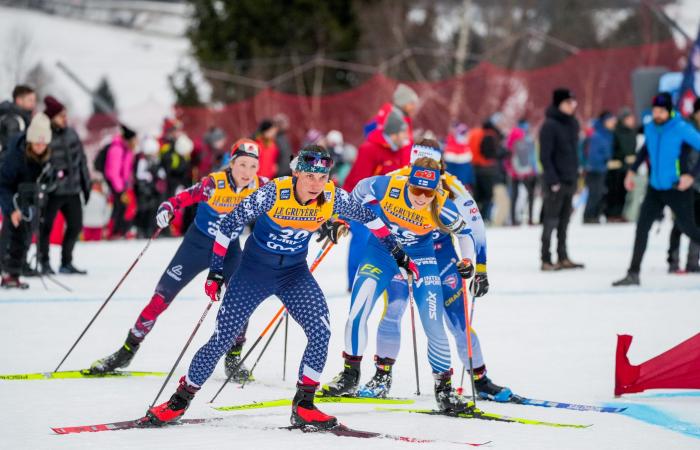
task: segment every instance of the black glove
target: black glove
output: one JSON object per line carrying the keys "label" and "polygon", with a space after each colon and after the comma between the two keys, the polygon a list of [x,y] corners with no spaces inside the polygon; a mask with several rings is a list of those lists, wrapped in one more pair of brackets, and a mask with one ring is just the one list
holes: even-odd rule
{"label": "black glove", "polygon": [[213,301],[218,301],[221,292],[221,288],[224,283],[224,277],[221,273],[215,272],[210,271],[207,277],[205,284],[205,292],[208,297]]}
{"label": "black glove", "polygon": [[477,272],[472,282],[472,289],[474,293],[475,298],[481,297],[487,294],[489,289],[489,284],[487,274],[486,272]]}
{"label": "black glove", "polygon": [[340,237],[344,235],[347,231],[347,224],[345,221],[338,219],[334,220],[328,220],[322,224],[318,231],[319,235],[315,242],[321,242],[327,239],[329,239],[333,244],[337,244]]}
{"label": "black glove", "polygon": [[391,252],[392,255],[396,261],[398,266],[406,271],[406,274],[412,274],[414,281],[419,279],[419,271],[417,266],[404,251],[401,247],[397,245]]}
{"label": "black glove", "polygon": [[474,266],[471,260],[465,258],[458,262],[456,266],[458,272],[463,279],[467,279],[471,278],[474,274]]}

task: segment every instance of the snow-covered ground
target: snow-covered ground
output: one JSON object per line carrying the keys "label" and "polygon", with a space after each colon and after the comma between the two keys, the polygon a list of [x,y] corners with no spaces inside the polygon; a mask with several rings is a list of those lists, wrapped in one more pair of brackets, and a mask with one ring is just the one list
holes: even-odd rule
{"label": "snow-covered ground", "polygon": [[[631,333],[635,338],[629,356],[634,364],[655,356],[698,332],[700,275],[671,276],[664,273],[668,222],[658,235],[653,234],[645,261],[641,288],[613,289],[609,283],[624,273],[630,257],[633,225],[571,226],[571,256],[588,264],[586,270],[542,274],[538,269],[539,227],[489,230],[491,292],[477,303],[474,323],[481,338],[491,378],[523,395],[545,399],[593,404],[622,403],[652,406],[644,411],[669,427],[684,422],[688,433],[684,434],[623,415],[568,411],[515,405],[481,404],[486,410],[525,417],[594,425],[586,429],[561,429],[376,411],[368,405],[321,405],[351,427],[419,437],[472,442],[492,441],[494,449],[700,449],[700,396],[613,399],[614,354],[617,333]],[[381,440],[362,441],[325,435],[301,435],[282,430],[259,430],[288,424],[288,407],[228,413],[214,411],[206,403],[224,380],[221,365],[194,401],[186,417],[223,417],[220,421],[204,425],[58,436],[51,433],[48,427],[90,424],[131,419],[144,413],[164,379],[144,378],[28,381],[0,381],[0,419],[3,448],[202,448],[227,446],[259,449],[310,446],[314,448],[451,448],[448,444],[412,444]],[[91,271],[88,277],[58,277],[75,291],[69,294],[50,284],[46,291],[36,279],[26,292],[0,291],[0,341],[3,345],[0,374],[51,371],[142,247],[145,241],[81,244],[77,245],[75,263]],[[65,364],[65,370],[87,367],[92,361],[117,349],[145,303],[179,241],[163,238],[152,245],[139,265]],[[168,371],[207,304],[201,276],[190,285],[162,317],[129,368],[136,370]],[[228,385],[217,401],[220,406],[293,396],[294,374],[306,340],[295,323],[290,328],[287,381],[282,381],[282,333],[276,336],[255,372],[256,382],[243,388]],[[332,336],[329,359],[323,378],[327,381],[341,369],[342,336],[349,300],[345,287],[346,244],[341,245],[320,265],[317,278],[327,294],[332,316]],[[409,318],[404,316],[404,343],[395,370],[393,396],[414,397],[415,386]],[[161,399],[169,396],[194,353],[213,331],[215,310],[211,311]],[[421,391],[417,406],[432,407],[432,388],[423,332],[419,331]],[[251,343],[279,306],[279,301],[271,298],[254,313],[248,333]],[[364,362],[364,380],[373,373],[370,356]],[[376,324],[381,308],[377,308],[369,323]],[[374,351],[373,340],[367,355]],[[453,357],[455,368],[462,366]]]}

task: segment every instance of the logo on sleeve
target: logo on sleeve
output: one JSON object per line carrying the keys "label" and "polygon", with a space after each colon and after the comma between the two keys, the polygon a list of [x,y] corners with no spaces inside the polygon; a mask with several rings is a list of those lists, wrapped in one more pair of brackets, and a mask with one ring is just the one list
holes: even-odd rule
{"label": "logo on sleeve", "polygon": [[217,188],[220,189],[224,189],[225,187],[225,180],[219,180],[217,184]]}
{"label": "logo on sleeve", "polygon": [[329,191],[324,191],[324,196],[326,201],[330,201],[331,199],[332,193]]}
{"label": "logo on sleeve", "polygon": [[291,195],[291,190],[289,189],[282,189],[280,192],[280,199],[282,200],[286,200],[290,199]]}
{"label": "logo on sleeve", "polygon": [[398,199],[400,196],[400,192],[401,192],[399,188],[391,188],[390,191],[389,195],[391,198]]}

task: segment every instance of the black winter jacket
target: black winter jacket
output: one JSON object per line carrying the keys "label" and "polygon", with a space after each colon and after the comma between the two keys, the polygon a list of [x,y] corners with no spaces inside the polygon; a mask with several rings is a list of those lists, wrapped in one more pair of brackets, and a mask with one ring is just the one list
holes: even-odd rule
{"label": "black winter jacket", "polygon": [[50,149],[40,158],[30,156],[27,150],[26,135],[27,134],[23,133],[11,140],[0,171],[0,207],[4,217],[9,217],[12,212],[16,209],[13,200],[14,196],[22,189],[22,185],[35,184],[42,172],[46,168],[46,164],[50,157]]}
{"label": "black winter jacket", "polygon": [[22,109],[13,102],[5,101],[0,104],[0,151],[7,150],[12,138],[25,131],[29,125],[31,118],[31,111],[27,111]]}
{"label": "black winter jacket", "polygon": [[539,134],[540,148],[540,159],[544,172],[544,179],[547,185],[552,185],[560,183],[572,184],[576,182],[578,177],[578,145],[579,123],[575,117],[564,114],[556,106],[550,106],[546,111],[546,117]]}
{"label": "black winter jacket", "polygon": [[80,139],[73,128],[67,127],[62,129],[57,127],[52,126],[52,137],[51,144],[52,152],[50,161],[57,178],[57,186],[54,193],[60,195],[74,195],[83,192],[87,201],[90,189],[90,178],[86,160],[86,156]]}

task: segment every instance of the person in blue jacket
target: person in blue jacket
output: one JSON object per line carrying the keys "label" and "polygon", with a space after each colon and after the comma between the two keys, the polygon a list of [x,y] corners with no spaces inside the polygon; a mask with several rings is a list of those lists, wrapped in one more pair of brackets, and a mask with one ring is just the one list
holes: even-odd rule
{"label": "person in blue jacket", "polygon": [[665,206],[670,207],[676,218],[676,226],[694,242],[700,243],[700,228],[695,225],[693,213],[693,194],[691,188],[696,177],[700,176],[700,162],[688,169],[689,173],[682,173],[680,160],[684,143],[696,151],[700,151],[700,133],[689,123],[677,115],[673,109],[673,101],[670,93],[662,92],[654,97],[652,103],[652,121],[644,126],[645,144],[638,154],[635,162],[626,175],[625,186],[628,191],[634,189],[634,174],[643,161],[647,161],[649,165],[649,186],[641,207],[637,225],[632,260],[626,276],[620,280],[614,282],[613,286],[640,285],[639,275],[642,259],[646,249],[649,231],[654,221],[659,217]]}
{"label": "person in blue jacket", "polygon": [[584,213],[584,223],[593,224],[600,223],[600,217],[606,190],[607,163],[612,158],[613,136],[613,131],[616,125],[617,119],[613,114],[608,111],[603,111],[594,123],[594,132],[588,142],[585,180],[589,193]]}
{"label": "person in blue jacket", "polygon": [[328,180],[333,159],[323,146],[310,145],[303,148],[291,164],[293,176],[274,179],[250,195],[220,222],[214,245],[205,291],[212,301],[217,300],[224,280],[223,269],[228,246],[237,239],[244,225],[257,219],[253,233],[246,242],[240,265],[229,281],[216,321],[216,328],[211,338],[193,357],[187,375],[181,378],[177,389],[168,402],[149,408],[147,415],[155,426],[175,421],[182,416],[196,393],[211,375],[218,361],[231,346],[254,310],[268,297],[275,295],[283,302],[292,318],[300,324],[306,334],[308,341],[298,372],[297,391],[292,403],[291,425],[298,427],[332,428],[337,425],[337,419],[318,410],[314,405],[315,392],[326,361],[330,333],[329,312],[324,295],[307,266],[308,244],[312,234],[334,215],[341,215],[364,224],[387,250],[395,264],[417,275],[417,268],[382,221],[369,209],[364,207],[346,192]]}

